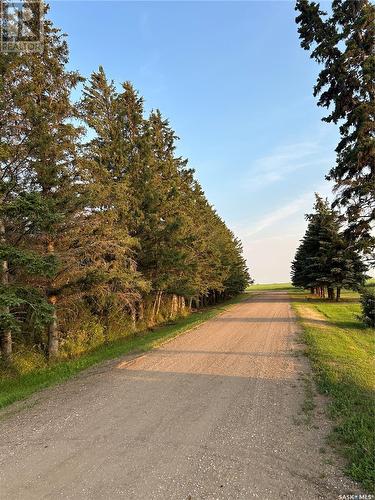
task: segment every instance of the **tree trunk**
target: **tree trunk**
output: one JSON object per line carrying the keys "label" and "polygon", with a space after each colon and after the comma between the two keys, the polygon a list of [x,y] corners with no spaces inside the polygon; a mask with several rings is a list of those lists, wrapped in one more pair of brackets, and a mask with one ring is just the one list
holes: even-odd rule
{"label": "tree trunk", "polygon": [[173,318],[174,314],[174,301],[175,295],[172,295],[171,299],[170,308],[170,318]]}
{"label": "tree trunk", "polygon": [[[59,337],[57,321],[57,313],[56,309],[57,297],[55,294],[51,293],[48,298],[49,303],[52,305],[53,309],[51,321],[48,328],[48,358],[51,359],[58,355],[59,343]],[[49,241],[47,244],[47,254],[53,255],[55,250],[53,241]],[[54,289],[51,282],[50,286],[50,290]]]}
{"label": "tree trunk", "polygon": [[156,294],[155,299],[153,303],[152,311],[151,316],[151,323],[152,325],[155,324],[155,319],[157,303],[158,301],[159,291],[157,291]]}
{"label": "tree trunk", "polygon": [[328,294],[328,298],[329,300],[333,300],[334,298],[334,289],[332,287],[328,287],[327,290]]}
{"label": "tree trunk", "polygon": [[178,312],[178,297],[174,294],[173,293],[171,300],[171,308],[170,317],[173,318],[177,316]]}
{"label": "tree trunk", "polygon": [[142,300],[139,302],[138,309],[138,317],[139,321],[143,321],[144,317],[144,304]]}
{"label": "tree trunk", "polygon": [[[4,330],[1,335],[1,349],[2,355],[4,359],[9,360],[11,356],[12,352],[12,334],[10,330]],[[9,284],[9,268],[7,260],[3,260],[1,265],[2,273],[2,283],[6,289]],[[0,219],[0,240],[1,244],[5,244],[5,229],[4,222]],[[10,310],[8,306],[2,308],[2,313],[9,314]]]}
{"label": "tree trunk", "polygon": [[58,353],[59,345],[59,338],[57,324],[57,320],[56,303],[57,299],[55,296],[51,296],[49,299],[50,304],[53,306],[52,318],[48,328],[48,355],[49,359],[53,359],[53,358],[57,357]]}
{"label": "tree trunk", "polygon": [[313,294],[315,293],[315,291],[314,287],[311,287],[310,289],[310,293]]}
{"label": "tree trunk", "polygon": [[162,293],[164,292],[160,291],[159,290],[159,295],[158,300],[156,312],[156,318],[158,317],[160,309],[161,303]]}
{"label": "tree trunk", "polygon": [[7,330],[2,333],[1,340],[1,351],[2,355],[5,360],[10,360],[12,353],[12,338],[11,331]]}
{"label": "tree trunk", "polygon": [[336,301],[338,302],[340,299],[341,292],[341,288],[337,287],[336,292]]}

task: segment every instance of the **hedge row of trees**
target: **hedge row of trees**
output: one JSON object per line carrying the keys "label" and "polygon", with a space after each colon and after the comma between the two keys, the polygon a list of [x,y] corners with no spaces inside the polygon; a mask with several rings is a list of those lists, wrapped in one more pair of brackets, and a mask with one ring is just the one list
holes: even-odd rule
{"label": "hedge row of trees", "polygon": [[[0,327],[2,356],[10,358],[14,341],[28,349],[33,345],[51,357],[57,356],[60,344],[74,348],[74,344],[84,344],[82,348],[110,339],[116,328],[123,333],[143,325],[153,325],[162,318],[173,317],[188,308],[211,304],[242,291],[249,283],[249,275],[243,258],[241,245],[208,202],[186,161],[175,154],[176,134],[158,110],[145,117],[142,99],[129,81],[117,88],[101,67],[86,82],[77,72],[67,71],[68,49],[65,37],[45,17],[43,52],[0,54],[0,106],[1,164],[0,253],[2,282],[0,288]],[[82,97],[76,104],[71,101],[71,92],[79,85],[83,85]]]}
{"label": "hedge row of trees", "polygon": [[327,295],[329,299],[340,300],[340,292],[342,288],[359,290],[363,287],[368,276],[366,275],[367,267],[360,253],[346,238],[345,232],[342,228],[342,220],[336,210],[332,209],[327,200],[323,200],[320,196],[316,194],[315,212],[305,216],[308,221],[308,227],[295,256],[292,266],[292,282],[294,286],[310,289],[311,293],[316,294],[323,298]]}

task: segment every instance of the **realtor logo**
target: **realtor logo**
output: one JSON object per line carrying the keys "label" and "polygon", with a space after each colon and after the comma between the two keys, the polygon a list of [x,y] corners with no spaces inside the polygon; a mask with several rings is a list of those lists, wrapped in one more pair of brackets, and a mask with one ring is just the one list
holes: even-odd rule
{"label": "realtor logo", "polygon": [[43,24],[42,20],[43,12],[43,4],[42,0],[13,1],[5,0],[0,0],[1,9],[0,12],[0,51],[4,53],[19,52],[41,52],[43,47],[42,43],[43,39]]}

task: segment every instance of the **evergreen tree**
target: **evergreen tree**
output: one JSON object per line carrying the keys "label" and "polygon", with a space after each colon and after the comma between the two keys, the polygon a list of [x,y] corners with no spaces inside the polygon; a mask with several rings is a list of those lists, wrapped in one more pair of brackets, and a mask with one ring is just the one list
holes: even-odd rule
{"label": "evergreen tree", "polygon": [[[242,249],[238,241],[234,239],[232,234],[207,201],[200,185],[194,180],[192,171],[186,170],[183,175],[184,183],[180,191],[183,196],[183,206],[185,207],[187,232],[191,235],[191,240],[188,246],[189,250],[188,258],[189,268],[192,272],[189,277],[189,287],[192,291],[196,304],[204,304],[244,290],[248,284],[249,278],[248,272],[241,254]],[[230,280],[231,272],[235,273],[237,265],[237,273],[240,267],[243,272],[242,279],[237,282],[237,289]]]}
{"label": "evergreen tree", "polygon": [[140,243],[130,235],[129,228],[132,224],[134,202],[130,202],[132,198],[129,182],[129,162],[132,155],[132,132],[129,128],[124,103],[116,91],[113,82],[108,82],[102,66],[98,72],[92,74],[89,83],[85,85],[83,98],[80,104],[81,115],[88,127],[95,132],[95,136],[85,147],[85,198],[86,204],[79,237],[84,264],[80,281],[81,288],[90,298],[90,303],[95,305],[94,312],[103,318],[106,332],[108,334],[109,312],[114,303],[121,303],[129,312],[134,323],[136,314],[136,303],[140,301],[142,292],[148,291],[149,285],[137,269],[136,253]]}
{"label": "evergreen tree", "polygon": [[[34,251],[24,240],[36,241],[35,234],[41,227],[43,216],[47,219],[51,216],[49,204],[44,202],[42,193],[34,187],[36,173],[30,162],[30,155],[35,151],[35,141],[39,130],[32,117],[39,112],[40,102],[33,99],[29,93],[37,82],[35,60],[38,55],[20,52],[16,54],[0,54],[0,151],[1,173],[0,190],[1,194],[0,221],[0,231],[1,235],[0,250],[2,262],[2,283],[0,295],[0,321],[2,354],[6,357],[10,356],[12,348],[12,333],[21,331],[20,317],[31,316],[33,321],[32,328],[40,327],[47,322],[52,309],[47,303],[35,281],[36,276],[51,277],[56,266],[56,259],[52,256],[45,256],[43,252]],[[28,8],[32,10],[38,7],[31,2]],[[42,92],[39,88],[38,96],[42,100]],[[47,25],[47,41],[49,38],[49,29]],[[35,22],[35,18],[31,18],[28,23]]]}
{"label": "evergreen tree", "polygon": [[18,184],[24,164],[24,154],[23,141],[26,131],[25,124],[22,124],[22,119],[17,106],[17,98],[14,88],[14,84],[20,57],[15,55],[2,53],[0,57],[0,150],[1,176],[0,189],[1,203],[0,226],[0,244],[2,249],[1,272],[0,313],[0,341],[1,353],[4,358],[9,358],[12,352],[12,330],[16,329],[18,325],[16,319],[12,313],[11,308],[20,305],[20,300],[15,295],[10,285],[9,257],[4,250],[9,247],[9,230],[6,224],[5,209],[10,200],[14,197],[14,192]]}
{"label": "evergreen tree", "polygon": [[294,286],[309,288],[313,291],[318,290],[320,295],[324,297],[324,290],[327,289],[329,298],[333,299],[334,288],[336,288],[336,297],[339,301],[341,288],[345,287],[350,289],[359,290],[363,285],[366,279],[365,273],[367,268],[358,252],[346,239],[340,228],[340,219],[336,211],[331,208],[327,201],[316,195],[315,212],[306,216],[309,222],[306,232],[292,264],[292,282]]}
{"label": "evergreen tree", "polygon": [[296,21],[299,25],[299,31],[302,48],[311,51],[311,57],[323,66],[314,89],[314,96],[319,96],[318,105],[330,109],[329,113],[323,120],[327,122],[340,123],[341,139],[336,149],[337,155],[336,165],[331,169],[327,177],[335,182],[334,188],[337,193],[336,204],[345,207],[348,221],[347,235],[352,240],[359,240],[361,247],[370,252],[374,243],[371,232],[375,217],[375,191],[374,134],[374,110],[373,106],[374,94],[373,76],[374,72],[374,60],[373,45],[375,33],[375,6],[368,0],[333,0],[332,11],[329,15],[320,9],[320,4],[309,0],[297,0],[296,9],[299,13]]}
{"label": "evergreen tree", "polygon": [[250,277],[246,262],[242,254],[243,252],[242,242],[230,232],[231,246],[231,252],[225,255],[229,262],[229,274],[227,278],[224,282],[224,287],[228,296],[234,296],[240,292],[244,291],[249,284],[253,283],[253,281]]}
{"label": "evergreen tree", "polygon": [[[33,284],[48,300],[51,313],[48,336],[48,351],[51,356],[56,356],[58,348],[58,337],[56,305],[60,291],[61,282],[66,282],[65,269],[71,266],[66,260],[69,252],[62,251],[61,243],[65,240],[77,210],[78,200],[76,193],[77,169],[77,146],[80,135],[80,129],[73,125],[72,120],[75,116],[74,108],[70,100],[70,93],[80,80],[78,73],[66,71],[65,66],[68,60],[68,48],[63,35],[45,16],[42,20],[44,27],[43,51],[19,55],[14,62],[12,70],[7,76],[7,80],[13,87],[11,93],[14,98],[10,109],[19,115],[21,125],[23,129],[21,142],[22,172],[18,167],[18,172],[21,185],[17,187],[16,198],[12,204],[13,219],[16,223],[15,234],[19,233],[15,240],[19,252],[24,247],[50,262],[60,261],[59,269],[55,265],[55,272],[41,273],[39,280],[34,280]],[[32,10],[39,7],[31,1],[28,7]],[[37,16],[32,16],[28,22],[37,22]],[[12,124],[11,113],[8,117],[8,124]],[[44,17],[48,10],[45,6]]]}
{"label": "evergreen tree", "polygon": [[195,237],[194,229],[190,223],[190,215],[184,202],[184,188],[191,197],[189,186],[184,185],[187,162],[179,157],[175,157],[175,142],[177,138],[174,132],[170,127],[168,121],[163,119],[159,111],[154,111],[146,122],[146,134],[150,157],[142,182],[143,188],[142,212],[144,216],[143,225],[139,228],[140,248],[139,260],[142,271],[150,279],[158,301],[163,293],[184,296],[189,296],[192,292],[190,280],[191,269],[191,243]]}

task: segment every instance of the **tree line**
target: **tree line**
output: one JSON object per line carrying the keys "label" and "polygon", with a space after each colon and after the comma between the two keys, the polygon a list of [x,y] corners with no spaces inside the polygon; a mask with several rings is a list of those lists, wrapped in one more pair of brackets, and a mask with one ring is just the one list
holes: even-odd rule
{"label": "tree line", "polygon": [[[167,120],[156,110],[145,116],[143,99],[129,81],[116,86],[100,66],[87,81],[77,72],[67,70],[69,53],[66,37],[44,16],[44,38],[42,52],[0,54],[0,110],[1,162],[0,253],[2,281],[0,288],[0,329],[2,358],[11,358],[13,344],[45,353],[50,358],[56,357],[61,349],[65,355],[77,353],[118,336],[178,315],[190,309],[212,304],[243,291],[250,280],[240,243],[209,203],[186,160],[176,154],[177,137]],[[70,95],[75,88],[83,88],[79,102],[73,102]],[[34,9],[36,4],[30,1],[29,8]],[[29,23],[35,22],[31,15]]]}

